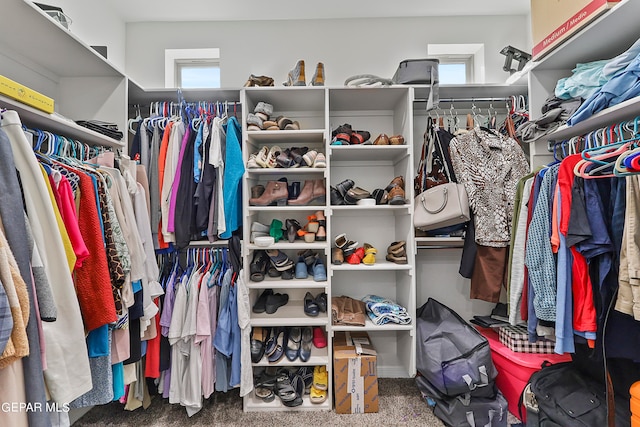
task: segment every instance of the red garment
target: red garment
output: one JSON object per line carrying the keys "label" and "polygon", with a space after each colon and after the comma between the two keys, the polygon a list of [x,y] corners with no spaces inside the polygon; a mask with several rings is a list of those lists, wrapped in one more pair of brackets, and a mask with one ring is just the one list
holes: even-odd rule
{"label": "red garment", "polygon": [[102,229],[97,206],[97,197],[92,178],[81,171],[73,170],[80,178],[79,187],[81,196],[79,209],[78,224],[83,239],[91,255],[86,258],[81,267],[77,267],[75,271],[75,282],[76,292],[86,330],[90,331],[106,324],[116,322],[117,317],[113,295],[111,281],[102,234]]}
{"label": "red garment", "polygon": [[[162,194],[163,183],[165,170],[165,166],[168,146],[170,133],[172,127],[174,123],[169,121],[166,126],[164,132],[159,151],[158,162],[158,170],[159,194]],[[160,220],[158,230],[158,237],[159,249],[165,249],[169,247],[168,243],[164,241],[162,233],[162,220]]]}
{"label": "red garment", "polygon": [[89,257],[90,253],[83,239],[79,228],[73,191],[67,178],[62,176],[57,188],[51,176],[49,176],[54,194],[66,229],[76,257],[75,269],[81,267],[85,259]]}
{"label": "red garment", "polygon": [[[571,251],[573,257],[572,270],[573,321],[573,326],[574,330],[582,332],[597,332],[597,327],[596,312],[593,295],[593,290],[587,263],[585,257],[572,246]],[[560,225],[560,232],[566,236],[568,231],[572,199],[572,189],[575,177],[574,170],[575,165],[583,158],[580,154],[575,154],[567,157],[562,161],[558,173],[558,184],[560,191],[562,209]]]}
{"label": "red garment", "polygon": [[[160,339],[161,335],[160,316],[161,310],[154,318],[157,333],[155,337],[147,341],[146,361],[145,368],[145,378],[160,378]],[[160,308],[160,298],[155,298],[154,303]]]}

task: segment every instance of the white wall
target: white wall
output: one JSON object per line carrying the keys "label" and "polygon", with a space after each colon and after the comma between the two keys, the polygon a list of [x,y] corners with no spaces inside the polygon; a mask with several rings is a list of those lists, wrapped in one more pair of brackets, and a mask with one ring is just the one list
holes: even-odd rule
{"label": "white wall", "polygon": [[88,45],[108,46],[108,60],[122,70],[125,69],[125,43],[126,28],[124,20],[117,15],[110,7],[99,0],[49,0],[42,3],[60,7],[72,21],[70,28],[71,32],[77,36]]}
{"label": "white wall", "polygon": [[325,63],[326,82],[327,86],[341,86],[350,75],[368,73],[391,78],[399,62],[404,59],[426,57],[427,43],[485,43],[486,82],[504,82],[509,75],[501,70],[505,57],[498,52],[508,44],[528,50],[527,16],[443,17],[352,19],[283,21],[185,22],[176,23],[164,22],[130,23],[126,25],[126,73],[144,87],[157,88],[164,86],[164,48],[206,48],[217,47],[221,49],[221,78],[223,87],[241,87],[251,73],[272,76],[278,85],[286,80],[287,72],[293,68],[298,59],[304,59],[307,65],[307,83],[311,79],[316,63],[320,61]]}

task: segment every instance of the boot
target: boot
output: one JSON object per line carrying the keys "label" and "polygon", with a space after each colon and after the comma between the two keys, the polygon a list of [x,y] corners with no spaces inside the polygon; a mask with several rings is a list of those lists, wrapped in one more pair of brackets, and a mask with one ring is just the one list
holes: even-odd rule
{"label": "boot", "polygon": [[287,82],[282,85],[287,86],[306,86],[305,65],[304,60],[299,60],[297,63],[295,68],[288,73],[288,77]]}
{"label": "boot", "polygon": [[289,205],[296,206],[301,206],[310,204],[315,202],[317,204],[325,204],[326,192],[324,188],[324,182],[323,178],[318,180],[306,180],[298,198],[289,201]]}
{"label": "boot", "polygon": [[248,199],[251,206],[269,206],[271,205],[286,206],[288,195],[288,188],[286,182],[276,181],[269,181],[266,186],[264,193],[260,197]]}
{"label": "boot", "polygon": [[324,67],[323,63],[319,62],[316,67],[316,69],[311,82],[310,84],[313,86],[324,86]]}
{"label": "boot", "polygon": [[265,187],[263,185],[259,184],[252,187],[251,188],[251,197],[252,199],[256,199],[260,197],[264,192],[265,191]]}
{"label": "boot", "polygon": [[289,186],[289,200],[293,200],[297,199],[300,194],[300,182],[298,181],[293,181]]}

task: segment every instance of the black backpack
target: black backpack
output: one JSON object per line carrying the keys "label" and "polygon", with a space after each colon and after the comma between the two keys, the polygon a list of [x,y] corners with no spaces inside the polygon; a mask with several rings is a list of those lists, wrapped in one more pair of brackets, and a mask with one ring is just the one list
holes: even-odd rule
{"label": "black backpack", "polygon": [[553,365],[545,364],[541,370],[533,374],[530,379],[531,388],[538,406],[537,422],[533,419],[532,414],[527,413],[527,426],[544,427],[607,427],[607,403],[604,385],[599,383],[580,372],[573,362],[566,362]]}

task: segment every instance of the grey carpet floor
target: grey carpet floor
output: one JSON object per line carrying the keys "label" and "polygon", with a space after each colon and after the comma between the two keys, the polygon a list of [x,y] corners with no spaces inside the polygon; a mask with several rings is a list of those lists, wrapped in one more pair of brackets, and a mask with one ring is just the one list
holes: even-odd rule
{"label": "grey carpet floor", "polygon": [[[445,425],[436,418],[421,397],[413,379],[392,379],[380,378],[379,383],[379,412],[370,414],[340,415],[333,411],[279,412],[258,412],[244,413],[242,409],[242,400],[237,389],[224,393],[215,393],[210,400],[205,401],[203,409],[191,418],[187,417],[185,409],[178,405],[171,405],[155,395],[149,408],[145,410],[141,409],[131,412],[124,411],[122,404],[114,403],[94,408],[76,422],[73,426],[143,426],[147,427],[162,426],[239,426],[248,427],[263,426],[267,427],[311,425],[316,426],[370,426],[374,425],[440,427]],[[511,414],[508,421],[513,422],[517,421]]]}
{"label": "grey carpet floor", "polygon": [[264,426],[299,426],[303,424],[321,426],[410,425],[429,427],[439,427],[444,425],[433,414],[421,397],[413,379],[379,379],[379,412],[371,414],[342,415],[326,411],[284,412],[258,412],[244,413],[242,409],[242,400],[237,389],[224,393],[215,393],[210,400],[205,401],[203,409],[191,418],[187,417],[185,409],[178,405],[169,405],[167,401],[155,396],[150,407],[145,410],[141,409],[131,412],[124,411],[122,404],[114,403],[94,408],[76,422],[73,426],[143,426],[147,427],[158,426],[241,426],[245,427]]}

